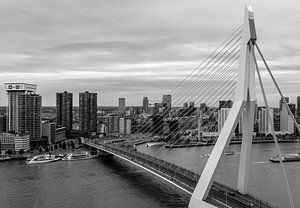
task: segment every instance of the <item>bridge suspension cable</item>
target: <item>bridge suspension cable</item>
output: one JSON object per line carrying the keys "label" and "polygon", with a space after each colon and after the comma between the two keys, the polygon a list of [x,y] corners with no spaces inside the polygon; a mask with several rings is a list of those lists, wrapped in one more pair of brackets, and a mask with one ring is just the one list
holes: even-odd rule
{"label": "bridge suspension cable", "polygon": [[[173,90],[172,91],[173,97],[175,94],[174,100],[175,105],[180,103],[181,101],[185,99],[185,97],[179,95],[183,95],[190,91],[189,89],[198,85],[200,88],[199,83],[199,77],[203,76],[206,77],[209,69],[218,64],[221,65],[228,57],[226,53],[234,47],[240,39],[240,32],[241,34],[240,27],[230,36],[230,37],[219,46],[217,50],[216,50],[203,62],[197,67],[194,69],[192,73],[188,76]],[[140,127],[141,131],[145,130],[147,126],[147,124],[149,120],[148,120]],[[164,117],[166,116],[165,114]]]}
{"label": "bridge suspension cable", "polygon": [[[271,115],[269,109],[269,107],[266,96],[258,66],[254,52],[255,51],[252,51],[252,55],[254,60],[255,66],[257,73],[261,89],[262,92],[265,105],[266,105],[269,123],[271,127],[271,131],[274,138],[276,152],[279,157],[279,160],[286,187],[288,195],[290,206],[291,208],[295,208],[295,207],[288,179],[284,165],[282,159],[283,158],[279,146],[277,137],[275,133],[274,126]],[[285,106],[292,117],[294,122],[297,127],[299,134],[299,128],[295,119],[278,85],[274,77],[259,48],[257,44],[255,42],[255,45],[264,63],[264,64],[268,71],[280,95],[283,100],[284,100]]]}

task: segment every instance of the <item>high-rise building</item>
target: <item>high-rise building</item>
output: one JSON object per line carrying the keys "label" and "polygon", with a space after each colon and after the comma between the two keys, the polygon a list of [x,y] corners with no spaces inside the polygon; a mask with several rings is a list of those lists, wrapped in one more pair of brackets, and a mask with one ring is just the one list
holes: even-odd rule
{"label": "high-rise building", "polygon": [[120,118],[119,123],[119,133],[122,134],[127,134],[127,135],[131,134],[131,119]]}
{"label": "high-rise building", "polygon": [[119,112],[125,112],[125,104],[126,106],[125,102],[125,98],[119,98]]}
{"label": "high-rise building", "polygon": [[96,132],[97,128],[97,93],[90,93],[87,91],[83,93],[79,93],[79,122],[80,130],[86,132]]}
{"label": "high-rise building", "polygon": [[18,110],[18,103],[19,95],[21,95],[29,93],[35,93],[36,91],[37,86],[33,84],[23,83],[5,83],[5,89],[7,92],[8,97],[7,116],[7,131],[17,131],[18,121],[19,121],[18,116],[19,115]]}
{"label": "high-rise building", "polygon": [[188,103],[186,102],[184,103],[183,104],[183,108],[188,108]]}
{"label": "high-rise building", "polygon": [[[293,134],[295,131],[294,127],[295,127],[292,117],[288,112],[287,108],[286,108],[284,103],[282,103],[282,110],[280,112],[280,131],[290,133],[288,134]],[[295,113],[292,111],[291,109],[292,113]],[[288,105],[290,105],[289,103]]]}
{"label": "high-rise building", "polygon": [[195,106],[195,104],[192,100],[190,103],[189,101],[189,106],[190,108],[194,108]]}
{"label": "high-rise building", "polygon": [[148,113],[149,111],[149,104],[148,97],[144,97],[143,100],[143,113]]}
{"label": "high-rise building", "polygon": [[[279,108],[280,112],[282,109],[282,105],[284,102],[282,98],[279,100]],[[284,97],[287,103],[289,103],[289,97]]]}
{"label": "high-rise building", "polygon": [[60,127],[66,127],[67,131],[73,130],[72,129],[73,110],[73,97],[72,93],[69,93],[66,91],[62,93],[56,93],[56,111],[57,115],[56,120],[56,125]]}
{"label": "high-rise building", "polygon": [[233,101],[231,100],[220,100],[219,103],[219,110],[222,108],[231,108],[233,104]]}
{"label": "high-rise building", "polygon": [[[269,117],[267,112],[267,108],[265,107],[259,107],[258,110],[258,132],[260,133],[264,133],[266,134],[271,133],[271,125],[269,123]],[[271,115],[271,119],[272,121],[274,120],[274,116],[273,109],[269,108],[269,110]]]}
{"label": "high-rise building", "polygon": [[300,96],[297,96],[297,116],[300,117]]}
{"label": "high-rise building", "polygon": [[46,121],[42,121],[42,137],[46,137],[47,139],[49,144],[55,144],[55,138],[56,124],[54,122]]}
{"label": "high-rise building", "polygon": [[162,101],[163,109],[164,107],[163,112],[165,114],[169,114],[169,113],[171,109],[171,105],[172,99],[171,95],[163,95]]}
{"label": "high-rise building", "polygon": [[7,117],[6,115],[0,115],[0,132],[6,132]]}
{"label": "high-rise building", "polygon": [[222,127],[223,127],[228,116],[231,109],[229,108],[221,108],[218,112],[218,131],[221,132]]}
{"label": "high-rise building", "polygon": [[18,110],[18,125],[16,129],[16,132],[30,135],[30,142],[35,143],[35,142],[39,142],[41,138],[41,108],[42,98],[40,95],[36,94],[23,94],[18,96],[18,104],[17,102]]}

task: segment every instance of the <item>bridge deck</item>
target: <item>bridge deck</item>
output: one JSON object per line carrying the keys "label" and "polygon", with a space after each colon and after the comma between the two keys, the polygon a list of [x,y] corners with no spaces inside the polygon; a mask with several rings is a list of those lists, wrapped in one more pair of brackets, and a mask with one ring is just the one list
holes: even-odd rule
{"label": "bridge deck", "polygon": [[[200,175],[194,172],[181,167],[158,158],[136,151],[131,148],[124,148],[117,144],[110,143],[94,142],[86,142],[85,145],[104,151],[122,158],[131,162],[157,175],[165,180],[172,183],[186,192],[190,194],[192,193],[200,177]],[[216,206],[221,207],[246,208],[250,207],[261,208],[273,208],[275,207],[262,200],[256,197],[249,194],[242,194],[233,188],[229,187],[217,182],[214,182],[210,190],[208,197],[206,201]]]}

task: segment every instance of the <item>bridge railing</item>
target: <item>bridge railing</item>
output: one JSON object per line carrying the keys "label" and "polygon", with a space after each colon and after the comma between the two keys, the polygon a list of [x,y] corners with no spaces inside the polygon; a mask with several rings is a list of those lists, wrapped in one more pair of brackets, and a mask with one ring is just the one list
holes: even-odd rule
{"label": "bridge railing", "polygon": [[[156,173],[168,179],[178,185],[184,188],[192,193],[201,175],[191,171],[179,166],[166,161],[141,152],[136,151],[131,147],[122,146],[118,144],[112,143],[105,143],[96,141],[94,142],[89,142],[85,143],[94,147],[119,155],[140,165],[147,168]],[[217,194],[220,194],[236,201],[234,202],[246,205],[246,207],[271,208],[276,208],[267,202],[262,200],[257,197],[250,194],[243,195],[236,190],[228,186],[215,181],[214,181],[208,198],[207,200]]]}
{"label": "bridge railing", "polygon": [[117,144],[111,143],[107,143],[97,142],[97,141],[93,143],[103,149],[119,155],[124,157],[153,171],[167,178],[173,182],[190,191],[194,189],[200,177],[200,175],[194,172],[179,166],[166,161],[134,150],[133,148],[123,147]]}

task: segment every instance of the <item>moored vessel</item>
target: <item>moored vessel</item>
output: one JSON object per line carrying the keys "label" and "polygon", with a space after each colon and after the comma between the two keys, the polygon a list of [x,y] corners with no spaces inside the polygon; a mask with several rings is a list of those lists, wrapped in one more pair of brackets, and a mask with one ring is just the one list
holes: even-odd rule
{"label": "moored vessel", "polygon": [[[281,156],[282,162],[289,162],[300,161],[300,153],[291,153],[289,154],[282,154]],[[280,158],[278,157],[281,157],[277,155],[272,157],[268,160],[272,162],[278,163],[280,162]]]}
{"label": "moored vessel", "polygon": [[60,157],[56,157],[55,155],[45,154],[43,155],[38,155],[31,158],[29,158],[26,160],[26,164],[35,164],[42,163],[55,162],[61,159]]}
{"label": "moored vessel", "polygon": [[72,152],[63,157],[62,160],[69,160],[67,161],[80,160],[91,159],[96,157],[99,155],[93,155],[89,152],[87,151],[83,151],[81,152]]}

